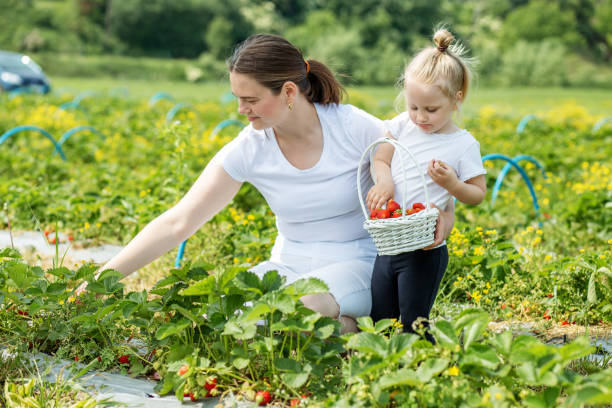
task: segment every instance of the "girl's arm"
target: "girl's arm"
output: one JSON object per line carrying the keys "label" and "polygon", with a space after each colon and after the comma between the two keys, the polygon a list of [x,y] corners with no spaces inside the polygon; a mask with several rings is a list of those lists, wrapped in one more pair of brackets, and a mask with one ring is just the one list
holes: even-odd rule
{"label": "girl's arm", "polygon": [[106,269],[114,269],[126,276],[164,254],[195,233],[201,226],[229,203],[238,191],[242,183],[235,180],[213,159],[207,166],[190,189],[178,203],[160,215],[143,228],[120,252],[99,269],[99,273]]}
{"label": "girl's arm", "polygon": [[434,159],[428,163],[427,172],[434,182],[444,188],[461,202],[468,204],[475,205],[480,204],[483,200],[486,193],[486,183],[484,175],[480,175],[463,182],[459,180],[455,171],[452,167],[438,160]]}
{"label": "girl's arm", "polygon": [[[376,177],[376,183],[369,191],[366,197],[366,204],[371,211],[377,208],[381,208],[386,204],[388,200],[393,198],[394,194],[394,183],[391,174],[391,162],[395,148],[389,143],[384,143],[379,146],[374,157],[373,165]],[[393,136],[387,131],[385,137],[393,138]]]}
{"label": "girl's arm", "polygon": [[451,197],[446,206],[446,210],[444,210],[431,203],[432,206],[439,209],[440,213],[436,225],[435,233],[434,238],[434,242],[429,246],[422,249],[426,249],[424,250],[432,249],[440,244],[449,237],[454,225],[454,210],[455,208],[454,201]]}

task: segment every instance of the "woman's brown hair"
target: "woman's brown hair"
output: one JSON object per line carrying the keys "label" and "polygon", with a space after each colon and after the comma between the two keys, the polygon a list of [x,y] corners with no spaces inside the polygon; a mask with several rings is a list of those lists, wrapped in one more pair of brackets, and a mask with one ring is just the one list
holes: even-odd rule
{"label": "woman's brown hair", "polygon": [[276,94],[280,93],[284,82],[293,81],[299,88],[301,92],[310,102],[315,103],[327,104],[331,103],[339,104],[345,90],[328,67],[324,64],[318,61],[310,59],[306,61],[298,48],[282,37],[269,34],[257,34],[250,37],[238,46],[228,61],[228,68],[230,72],[248,75]]}

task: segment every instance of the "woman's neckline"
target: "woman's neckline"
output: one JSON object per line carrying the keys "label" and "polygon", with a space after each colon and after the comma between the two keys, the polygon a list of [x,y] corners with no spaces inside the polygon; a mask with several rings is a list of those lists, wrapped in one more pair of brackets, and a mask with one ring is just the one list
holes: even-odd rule
{"label": "woman's neckline", "polygon": [[280,147],[275,133],[273,128],[268,128],[264,129],[266,135],[270,136],[272,140],[277,151],[286,165],[298,172],[309,172],[314,170],[319,167],[325,156],[326,148],[327,145],[326,140],[327,128],[324,121],[323,122],[319,104],[314,103],[315,111],[321,127],[322,139],[323,144],[319,158],[315,164],[309,168],[301,169],[292,164],[287,158]]}

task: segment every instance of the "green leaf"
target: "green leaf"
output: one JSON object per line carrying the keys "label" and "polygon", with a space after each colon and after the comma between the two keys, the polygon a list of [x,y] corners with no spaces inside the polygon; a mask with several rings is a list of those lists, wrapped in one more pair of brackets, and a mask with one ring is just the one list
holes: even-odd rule
{"label": "green leaf", "polygon": [[202,319],[200,318],[199,318],[188,310],[177,304],[172,304],[170,307],[171,310],[176,310],[182,315],[190,320],[197,325],[202,323]]}
{"label": "green leaf", "polygon": [[107,270],[102,271],[97,280],[98,282],[102,282],[108,278],[115,278],[118,280],[124,277],[121,273],[115,270],[111,269],[107,269]]}
{"label": "green leaf", "polygon": [[488,324],[489,318],[486,312],[476,309],[467,309],[461,312],[455,323],[455,330],[459,330],[464,329],[464,348],[466,351],[472,342],[478,339]]}
{"label": "green leaf", "polygon": [[271,270],[266,272],[261,280],[262,288],[264,293],[266,293],[277,290],[282,286],[283,280],[279,274],[277,270]]}
{"label": "green leaf", "polygon": [[274,365],[278,370],[283,371],[297,373],[301,373],[302,369],[301,365],[295,360],[286,358],[276,358],[274,361]]}
{"label": "green leaf", "polygon": [[260,302],[264,302],[270,307],[271,311],[275,310],[279,310],[284,313],[287,314],[293,313],[295,311],[296,303],[292,297],[284,293],[280,292],[269,292],[264,295],[260,300]]}
{"label": "green leaf", "polygon": [[47,294],[50,295],[56,296],[60,295],[66,291],[66,283],[58,282],[53,282],[55,283],[51,283],[47,289]]}
{"label": "green leaf", "polygon": [[249,364],[250,362],[251,361],[247,358],[238,357],[232,360],[232,364],[236,369],[241,370],[245,369]]}
{"label": "green leaf", "polygon": [[437,342],[442,346],[450,349],[454,351],[459,342],[456,332],[452,324],[448,321],[444,320],[440,320],[435,323],[431,329],[433,335]]}
{"label": "green leaf", "polygon": [[489,370],[496,370],[500,363],[500,360],[496,352],[491,346],[478,344],[473,344],[461,357],[460,362],[462,369],[468,366],[475,366]]}
{"label": "green leaf", "polygon": [[423,385],[423,381],[419,377],[419,376],[415,371],[410,369],[404,368],[391,373],[385,376],[378,381],[382,389],[385,389],[404,385],[406,386],[415,387]]}
{"label": "green leaf", "polygon": [[316,278],[309,278],[305,279],[299,279],[293,282],[283,289],[283,292],[293,296],[299,298],[306,295],[313,294],[327,293],[329,290],[328,286],[321,280]]}
{"label": "green leaf", "polygon": [[22,257],[18,250],[11,248],[5,248],[1,250],[0,251],[0,258],[6,258],[21,259]]}
{"label": "green leaf", "polygon": [[384,319],[377,321],[374,326],[374,330],[376,333],[380,333],[392,326],[394,324],[394,320],[390,319]]}
{"label": "green leaf", "polygon": [[415,334],[409,333],[401,333],[392,337],[390,341],[388,346],[389,354],[393,354],[404,355],[412,346],[419,338],[419,336]]}
{"label": "green leaf", "polygon": [[369,316],[362,316],[357,318],[357,320],[358,328],[363,332],[374,332],[374,326],[372,318]]}
{"label": "green leaf", "polygon": [[122,313],[124,318],[128,319],[132,314],[138,307],[138,304],[130,301],[125,301],[127,302],[123,302]]}
{"label": "green leaf", "polygon": [[329,324],[324,326],[323,326],[316,329],[314,333],[317,338],[320,339],[326,339],[330,337],[334,332],[336,327],[334,324]]}
{"label": "green leaf", "polygon": [[291,373],[284,373],[280,375],[282,380],[289,388],[300,388],[305,384],[308,379],[309,373],[301,373],[297,374]]}
{"label": "green leaf", "polygon": [[199,296],[213,294],[216,292],[216,281],[215,277],[211,275],[207,277],[180,291],[179,294],[183,296]]}
{"label": "green leaf", "polygon": [[183,319],[178,322],[174,323],[172,322],[163,324],[159,328],[156,333],[156,339],[161,340],[170,336],[179,334],[192,324],[188,319]]}
{"label": "green leaf", "polygon": [[246,340],[250,339],[254,337],[256,333],[256,325],[251,323],[243,324],[239,324],[235,321],[231,321],[226,324],[222,333],[224,335],[228,335],[240,340]]}
{"label": "green leaf", "polygon": [[440,373],[445,369],[446,369],[449,363],[449,360],[445,358],[438,358],[434,359],[428,359],[421,363],[416,372],[421,381],[426,382],[430,381],[434,376]]}
{"label": "green leaf", "polygon": [[4,264],[4,268],[7,273],[9,278],[14,284],[16,288],[24,290],[30,286],[30,283],[33,279],[29,276],[28,269],[27,265],[17,261],[9,261]]}
{"label": "green leaf", "polygon": [[497,350],[501,354],[505,356],[509,356],[512,346],[513,336],[511,331],[503,331],[505,332],[495,334],[490,340],[490,342]]}
{"label": "green leaf", "polygon": [[385,340],[382,335],[372,333],[362,332],[352,335],[347,342],[347,348],[356,350],[367,354],[371,354],[382,358],[386,357],[387,351],[387,345]]}
{"label": "green leaf", "polygon": [[256,303],[251,307],[246,309],[243,314],[240,318],[241,322],[254,322],[262,318],[262,316],[272,311],[268,305],[264,303]]}
{"label": "green leaf", "polygon": [[516,367],[515,371],[520,379],[527,384],[534,385],[537,383],[536,369],[533,362],[525,362]]}
{"label": "green leaf", "polygon": [[235,286],[239,288],[244,290],[253,292],[257,294],[262,295],[263,293],[260,286],[260,281],[257,275],[252,272],[246,271],[240,271],[236,276],[234,280]]}

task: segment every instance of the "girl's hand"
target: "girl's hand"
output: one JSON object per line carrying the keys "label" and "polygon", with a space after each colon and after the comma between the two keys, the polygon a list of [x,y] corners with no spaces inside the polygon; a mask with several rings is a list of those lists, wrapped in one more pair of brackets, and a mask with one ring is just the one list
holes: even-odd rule
{"label": "girl's hand", "polygon": [[449,206],[447,205],[448,209],[444,211],[437,206],[431,202],[431,206],[436,208],[440,211],[439,216],[436,223],[436,227],[434,235],[434,242],[430,245],[422,249],[427,250],[432,249],[442,243],[446,239],[447,239],[454,226],[454,202],[451,198]]}
{"label": "girl's hand", "polygon": [[370,212],[371,211],[377,208],[382,208],[388,201],[388,200],[393,198],[394,192],[394,185],[392,184],[380,182],[374,185],[369,191],[366,197],[366,204]]}
{"label": "girl's hand", "polygon": [[427,174],[431,177],[434,182],[444,188],[448,191],[452,193],[452,190],[456,183],[460,182],[454,169],[449,165],[439,160],[432,159],[428,164],[427,169]]}

